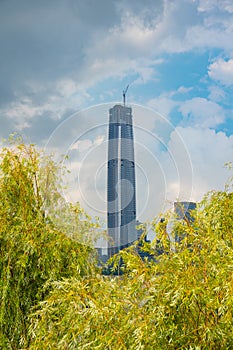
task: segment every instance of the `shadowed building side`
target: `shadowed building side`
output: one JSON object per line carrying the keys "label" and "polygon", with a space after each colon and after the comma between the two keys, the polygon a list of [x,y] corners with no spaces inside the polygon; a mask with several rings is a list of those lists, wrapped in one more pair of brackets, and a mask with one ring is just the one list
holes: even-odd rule
{"label": "shadowed building side", "polygon": [[[174,202],[174,211],[176,216],[176,220],[184,220],[190,223],[190,224],[193,222],[192,211],[195,210],[197,205],[196,202],[182,201],[180,202]],[[183,236],[178,236],[178,234],[176,234],[175,237],[175,242],[179,242],[185,237]]]}
{"label": "shadowed building side", "polygon": [[174,202],[174,211],[177,217],[175,217],[179,220],[183,219],[187,219],[190,223],[193,220],[192,215],[192,210],[195,210],[197,205],[196,202],[182,201],[180,202]]}

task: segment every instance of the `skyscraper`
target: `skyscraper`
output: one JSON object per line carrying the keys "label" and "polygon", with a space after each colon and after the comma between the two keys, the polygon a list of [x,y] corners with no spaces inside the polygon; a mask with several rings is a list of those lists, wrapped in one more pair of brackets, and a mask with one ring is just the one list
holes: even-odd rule
{"label": "skyscraper", "polygon": [[134,150],[133,125],[132,122],[132,109],[124,105],[115,105],[109,112],[109,128],[108,151],[108,164],[107,187],[107,216],[108,234],[111,239],[108,245],[108,255],[112,255],[133,242],[137,239],[137,232],[135,227],[136,223],[136,206],[135,173]]}

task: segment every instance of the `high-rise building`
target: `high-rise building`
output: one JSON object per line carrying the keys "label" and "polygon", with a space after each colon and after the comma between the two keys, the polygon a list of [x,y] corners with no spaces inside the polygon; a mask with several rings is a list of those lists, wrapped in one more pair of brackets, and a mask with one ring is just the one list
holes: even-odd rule
{"label": "high-rise building", "polygon": [[119,104],[110,109],[109,114],[109,128],[108,151],[108,163],[107,186],[107,218],[108,234],[110,237],[110,241],[108,245],[108,255],[110,256],[116,253],[121,249],[129,245],[137,239],[136,222],[136,204],[135,173],[134,150],[133,124],[132,121],[132,108]]}

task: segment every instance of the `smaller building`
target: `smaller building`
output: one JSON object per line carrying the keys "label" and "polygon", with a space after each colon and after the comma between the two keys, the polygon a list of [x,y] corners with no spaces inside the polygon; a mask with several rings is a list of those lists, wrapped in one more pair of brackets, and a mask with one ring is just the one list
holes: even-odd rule
{"label": "smaller building", "polygon": [[[174,212],[176,217],[174,218],[177,220],[184,220],[188,222],[188,223],[192,223],[193,221],[192,211],[196,209],[196,202],[182,201],[180,202],[174,202]],[[179,242],[185,237],[181,237],[176,234],[175,237],[175,242]]]}
{"label": "smaller building", "polygon": [[189,221],[192,221],[192,210],[195,210],[196,208],[196,203],[194,202],[184,201],[180,201],[182,202],[174,202],[174,211],[176,215],[176,219],[178,220],[185,219]]}

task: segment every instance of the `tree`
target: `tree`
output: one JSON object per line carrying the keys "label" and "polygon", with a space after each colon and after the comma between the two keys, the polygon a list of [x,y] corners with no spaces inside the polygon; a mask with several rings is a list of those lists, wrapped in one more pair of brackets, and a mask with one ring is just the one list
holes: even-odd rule
{"label": "tree", "polygon": [[[93,250],[87,245],[81,244],[69,238],[49,219],[44,210],[45,198],[44,193],[47,192],[47,200],[51,200],[57,208],[62,201],[59,191],[59,169],[50,157],[46,157],[39,153],[33,145],[26,146],[21,140],[13,138],[10,142],[10,146],[4,148],[0,155],[0,283],[0,349],[20,349],[20,342],[27,344],[28,314],[32,306],[44,299],[48,292],[45,286],[48,281],[55,281],[74,276],[78,279],[86,275],[91,275],[95,265]],[[92,225],[85,216],[80,225],[75,229],[89,230]],[[84,216],[83,212],[76,213],[76,221]],[[50,175],[49,183],[45,181],[48,171]]]}
{"label": "tree", "polygon": [[[152,244],[149,251],[155,258],[142,260],[135,245],[121,251],[114,259],[117,268],[119,261],[124,261],[123,269],[125,273],[118,277],[96,275],[93,279],[88,278],[84,280],[70,279],[52,284],[50,294],[31,316],[30,334],[31,338],[30,349],[48,348],[57,349],[163,349],[233,349],[232,327],[233,323],[233,281],[232,277],[233,261],[233,205],[232,186],[228,186],[225,191],[208,193],[194,212],[191,224],[186,220],[175,221],[172,235],[179,235],[183,238],[170,249],[170,238],[161,224],[158,240],[162,246],[162,252],[158,255]],[[145,250],[149,250],[148,243]]]}

